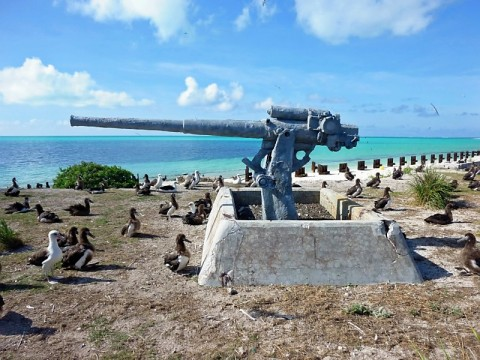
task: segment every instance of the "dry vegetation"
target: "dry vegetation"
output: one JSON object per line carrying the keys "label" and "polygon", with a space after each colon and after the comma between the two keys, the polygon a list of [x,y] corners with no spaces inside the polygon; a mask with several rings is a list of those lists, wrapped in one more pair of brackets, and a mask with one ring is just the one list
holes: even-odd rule
{"label": "dry vegetation", "polygon": [[[87,194],[78,191],[45,189],[23,190],[21,195],[30,195],[32,205],[40,202],[45,209],[57,212],[64,221],[60,224],[39,224],[34,213],[0,215],[20,236],[26,245],[20,251],[1,254],[0,292],[6,304],[0,318],[0,358],[5,359],[259,359],[480,359],[480,311],[480,277],[459,275],[457,256],[461,249],[455,240],[468,231],[480,234],[479,214],[480,194],[467,189],[460,172],[449,172],[448,177],[459,179],[461,184],[455,200],[463,206],[454,212],[454,223],[444,227],[425,224],[422,219],[433,212],[414,205],[407,189],[407,180],[382,179],[382,189],[367,189],[358,201],[369,208],[389,183],[394,191],[394,209],[384,214],[398,221],[407,235],[412,254],[426,281],[420,285],[386,284],[366,286],[297,286],[237,287],[238,295],[228,295],[225,289],[200,287],[195,280],[200,262],[205,225],[193,226],[183,224],[179,215],[168,221],[158,215],[158,205],[170,195],[157,193],[147,197],[136,197],[132,190],[108,190],[105,194],[93,195],[92,216],[80,218],[69,216],[64,207],[81,201]],[[72,225],[89,227],[96,237],[93,241],[98,250],[88,271],[55,270],[61,281],[53,286],[45,281],[39,268],[27,265],[27,259],[32,252],[47,245],[48,231],[55,228],[65,231]],[[181,231],[193,242],[189,247],[193,254],[187,275],[174,274],[163,265],[163,254],[174,249],[175,236]],[[131,205],[143,213],[141,235],[131,239],[120,237],[120,228],[126,222]],[[199,190],[179,192],[177,198],[181,208],[176,215],[187,213],[186,203],[201,197],[212,188],[209,182],[201,182]],[[342,192],[353,183],[343,180],[328,183],[330,187]],[[2,196],[0,202],[2,208],[16,200]],[[318,182],[309,185],[320,187]]]}

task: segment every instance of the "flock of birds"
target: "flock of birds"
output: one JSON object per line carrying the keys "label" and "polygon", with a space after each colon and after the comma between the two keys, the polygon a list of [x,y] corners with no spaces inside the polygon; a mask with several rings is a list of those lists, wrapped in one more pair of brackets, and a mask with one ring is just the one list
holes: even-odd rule
{"label": "flock of birds", "polygon": [[[47,247],[36,252],[28,259],[28,263],[32,265],[41,266],[43,273],[49,282],[55,282],[52,277],[54,269],[59,262],[63,268],[82,270],[91,262],[95,253],[95,248],[88,238],[96,238],[86,226],[79,230],[73,225],[65,235],[56,230],[51,230],[48,234],[49,243]],[[161,202],[158,213],[169,220],[180,207],[176,199],[177,185],[182,184],[185,189],[195,189],[200,181],[200,173],[196,171],[182,179],[177,179],[171,184],[165,184],[166,178],[159,174],[157,178],[151,181],[146,173],[142,185],[138,184],[135,189],[137,195],[150,195],[151,191],[170,192],[170,201]],[[177,272],[185,269],[189,262],[191,255],[185,244],[189,241],[183,233],[177,234],[175,252],[169,253],[164,256],[164,263],[167,268]],[[476,238],[472,233],[468,233],[458,242],[465,241],[466,244],[461,253],[462,265],[467,272],[480,275],[480,249],[476,247]],[[193,225],[202,225],[207,218],[212,208],[212,200],[208,191],[202,199],[186,204],[189,210],[182,218],[183,223]],[[121,236],[132,237],[138,234],[141,228],[141,223],[137,216],[140,215],[133,206],[129,211],[129,217],[127,222],[120,230]],[[457,209],[453,203],[448,203],[445,208],[444,213],[437,213],[427,217],[424,221],[431,224],[447,225],[453,222],[452,210]],[[62,209],[72,216],[90,216],[90,204],[94,203],[90,198],[85,197],[83,203],[78,203]],[[36,212],[38,222],[45,223],[58,223],[62,221],[56,213],[43,209],[42,204],[36,204],[34,208]],[[346,195],[351,198],[357,198],[363,193],[362,183],[347,167],[345,173],[345,179],[349,181],[355,180],[355,185],[347,189]],[[393,189],[387,186],[384,190],[382,197],[374,201],[373,211],[387,210],[391,208],[392,202],[391,194]],[[29,197],[25,195],[23,203],[17,202],[8,205],[4,210],[6,214],[25,213],[33,210],[29,203]],[[472,166],[462,179],[469,181],[468,188],[473,190],[480,191],[480,181],[474,179],[480,172],[480,168]],[[12,178],[12,184],[5,192],[5,196],[19,197],[20,191],[16,178]],[[367,182],[365,186],[378,189],[381,183],[381,176],[378,171],[374,177]],[[219,176],[213,183],[213,190],[217,192],[225,185],[223,177]],[[393,169],[392,177],[395,181],[402,179],[403,171],[401,167]],[[99,187],[87,189],[90,194],[99,194],[105,192],[105,186],[102,182]],[[78,176],[75,186],[75,190],[85,190],[82,178]],[[230,182],[234,184],[242,184],[241,176],[237,175]],[[422,163],[415,171],[420,172],[424,170],[426,164]],[[458,185],[458,181],[453,180],[450,185],[455,189]],[[0,312],[3,305],[3,299],[0,295]],[[251,181],[245,186],[256,186]],[[327,187],[327,182],[323,181],[322,187]]]}
{"label": "flock of birds", "polygon": [[[39,250],[31,255],[28,260],[28,264],[41,267],[48,282],[53,283],[57,282],[53,276],[53,271],[59,262],[62,268],[84,270],[91,261],[95,253],[95,248],[88,238],[96,238],[87,227],[79,229],[73,225],[65,235],[56,230],[48,232],[48,247]],[[135,186],[137,195],[141,195],[139,191],[144,190],[143,195],[148,195],[152,189],[165,192],[171,192],[170,201],[165,201],[160,204],[159,214],[170,220],[173,215],[180,207],[176,198],[176,180],[172,185],[164,183],[167,178],[160,175],[152,182],[145,174],[143,184]],[[62,219],[55,212],[44,209],[41,204],[37,204],[31,209],[29,196],[25,196],[23,202],[15,202],[4,208],[5,214],[22,213],[36,211],[37,221],[41,223],[62,223]],[[182,216],[183,223],[191,225],[201,225],[206,221],[212,208],[212,201],[209,192],[206,192],[204,197],[186,205],[188,212]],[[177,234],[175,252],[166,254],[164,258],[164,265],[175,272],[183,270],[188,265],[191,255],[184,243],[190,242],[184,234]],[[129,211],[129,217],[126,223],[120,230],[121,236],[132,237],[138,235],[141,228],[141,223],[137,216],[141,215],[133,206]],[[72,216],[90,216],[93,202],[89,197],[85,197],[82,203],[74,204],[63,209]],[[192,175],[185,178],[182,183],[188,189],[195,189],[200,181],[200,173],[196,170]],[[12,178],[12,184],[5,192],[6,196],[19,196],[20,190],[16,178]],[[101,182],[100,187],[86,190],[92,194],[99,194],[105,192],[105,185]],[[75,184],[75,190],[85,190],[83,179],[79,176]]]}
{"label": "flock of birds", "polygon": [[[467,241],[461,253],[461,261],[464,268],[468,273],[476,274],[480,275],[480,250],[476,246],[476,237],[471,233],[467,233],[459,242]],[[456,204],[450,202],[446,204],[443,213],[436,213],[429,216],[423,220],[427,223],[442,225],[447,225],[453,223],[453,215],[452,210],[458,209]],[[355,179],[355,175],[346,166],[345,179],[349,181],[355,180],[355,185],[347,189],[346,194],[348,198],[359,198],[363,190],[360,178]],[[391,193],[394,191],[388,186],[384,188],[383,196],[374,202],[374,206],[372,210],[377,212],[381,210],[386,210],[391,209],[392,201]],[[472,165],[463,177],[463,180],[470,182],[467,187],[473,190],[480,191],[480,181],[474,179],[480,172],[480,168],[474,165]],[[378,171],[374,177],[367,182],[365,186],[378,189],[381,183],[381,176]],[[401,180],[404,174],[401,166],[394,168],[392,174],[392,179],[397,180]],[[425,171],[425,163],[423,163],[415,169],[417,173]],[[452,180],[449,185],[453,189],[458,188],[458,180]],[[321,187],[326,187],[327,183],[324,181]]]}

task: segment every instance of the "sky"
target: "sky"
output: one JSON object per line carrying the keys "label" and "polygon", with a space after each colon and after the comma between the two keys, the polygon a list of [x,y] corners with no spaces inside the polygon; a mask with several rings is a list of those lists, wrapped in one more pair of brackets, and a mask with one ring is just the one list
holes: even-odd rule
{"label": "sky", "polygon": [[0,0],[0,136],[158,135],[162,132],[77,127],[70,127],[69,115],[158,119],[215,119],[260,120],[268,117],[266,110],[272,105],[323,109],[340,115],[342,123],[358,125],[360,136],[480,137],[480,2],[475,0],[137,0]]}

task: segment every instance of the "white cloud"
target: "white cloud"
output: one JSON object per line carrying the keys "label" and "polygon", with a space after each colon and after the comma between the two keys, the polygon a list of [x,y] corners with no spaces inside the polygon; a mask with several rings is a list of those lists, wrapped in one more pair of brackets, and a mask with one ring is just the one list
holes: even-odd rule
{"label": "white cloud", "polygon": [[126,92],[112,92],[96,89],[94,81],[87,72],[75,72],[71,74],[59,72],[53,65],[44,65],[39,58],[27,58],[19,68],[9,67],[0,70],[0,95],[4,103],[9,104],[52,105],[81,107],[86,106],[99,106],[103,107],[148,105],[152,101],[145,99],[138,101],[133,99]]}
{"label": "white cloud", "polygon": [[235,19],[234,23],[237,30],[240,31],[244,30],[251,22],[252,13],[256,13],[258,17],[261,21],[265,21],[276,13],[277,9],[275,5],[270,3],[268,0],[252,0],[249,5],[245,6],[242,10],[242,13]]}
{"label": "white cloud", "polygon": [[255,109],[264,110],[268,110],[274,103],[273,99],[270,96],[262,101],[255,103],[254,106]]}
{"label": "white cloud", "polygon": [[348,0],[295,0],[295,5],[298,23],[307,31],[327,42],[337,44],[345,42],[351,37],[374,37],[389,32],[397,36],[402,36],[414,34],[426,28],[432,20],[432,12],[441,6],[445,0],[360,0],[353,1]]}
{"label": "white cloud", "polygon": [[249,24],[250,22],[250,12],[248,7],[244,7],[242,10],[242,12],[236,19],[234,23],[237,30],[240,31],[244,30]]}
{"label": "white cloud", "polygon": [[68,3],[68,10],[93,17],[97,21],[102,22],[114,20],[125,22],[130,22],[138,20],[148,21],[156,30],[156,36],[161,41],[165,41],[178,34],[182,34],[187,31],[191,31],[191,26],[187,18],[187,11],[190,6],[191,0],[159,0],[155,1],[149,0],[70,0]]}
{"label": "white cloud", "polygon": [[178,96],[177,103],[181,106],[201,106],[203,105],[210,106],[220,111],[227,111],[233,109],[236,105],[237,102],[243,98],[243,90],[242,86],[234,82],[230,84],[230,89],[226,90],[221,88],[215,83],[210,84],[203,89],[199,87],[197,82],[193,77],[189,76],[185,80],[186,89]]}

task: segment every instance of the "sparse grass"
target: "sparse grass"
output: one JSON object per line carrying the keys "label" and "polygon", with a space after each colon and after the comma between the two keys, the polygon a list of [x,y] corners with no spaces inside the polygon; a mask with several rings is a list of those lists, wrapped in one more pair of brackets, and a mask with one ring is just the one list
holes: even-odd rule
{"label": "sparse grass", "polygon": [[449,183],[444,176],[434,169],[432,168],[428,168],[423,172],[418,174],[414,174],[412,179],[409,185],[412,193],[416,201],[419,205],[426,206],[437,209],[445,208],[446,205],[452,197],[452,189]]}
{"label": "sparse grass", "polygon": [[367,306],[363,304],[355,303],[354,303],[347,308],[346,311],[347,314],[358,315],[364,315],[369,316],[373,314],[373,311]]}
{"label": "sparse grass", "polygon": [[13,250],[22,247],[24,244],[15,231],[14,231],[9,227],[4,219],[0,219],[0,251]]}
{"label": "sparse grass", "polygon": [[87,327],[89,331],[89,340],[97,345],[98,345],[106,341],[110,341],[114,347],[121,349],[128,338],[128,335],[122,332],[113,330],[110,325],[109,321],[104,317],[100,317],[95,320],[89,325]]}
{"label": "sparse grass", "polygon": [[412,173],[413,169],[410,167],[408,166],[402,169],[404,174],[404,175],[408,175]]}

